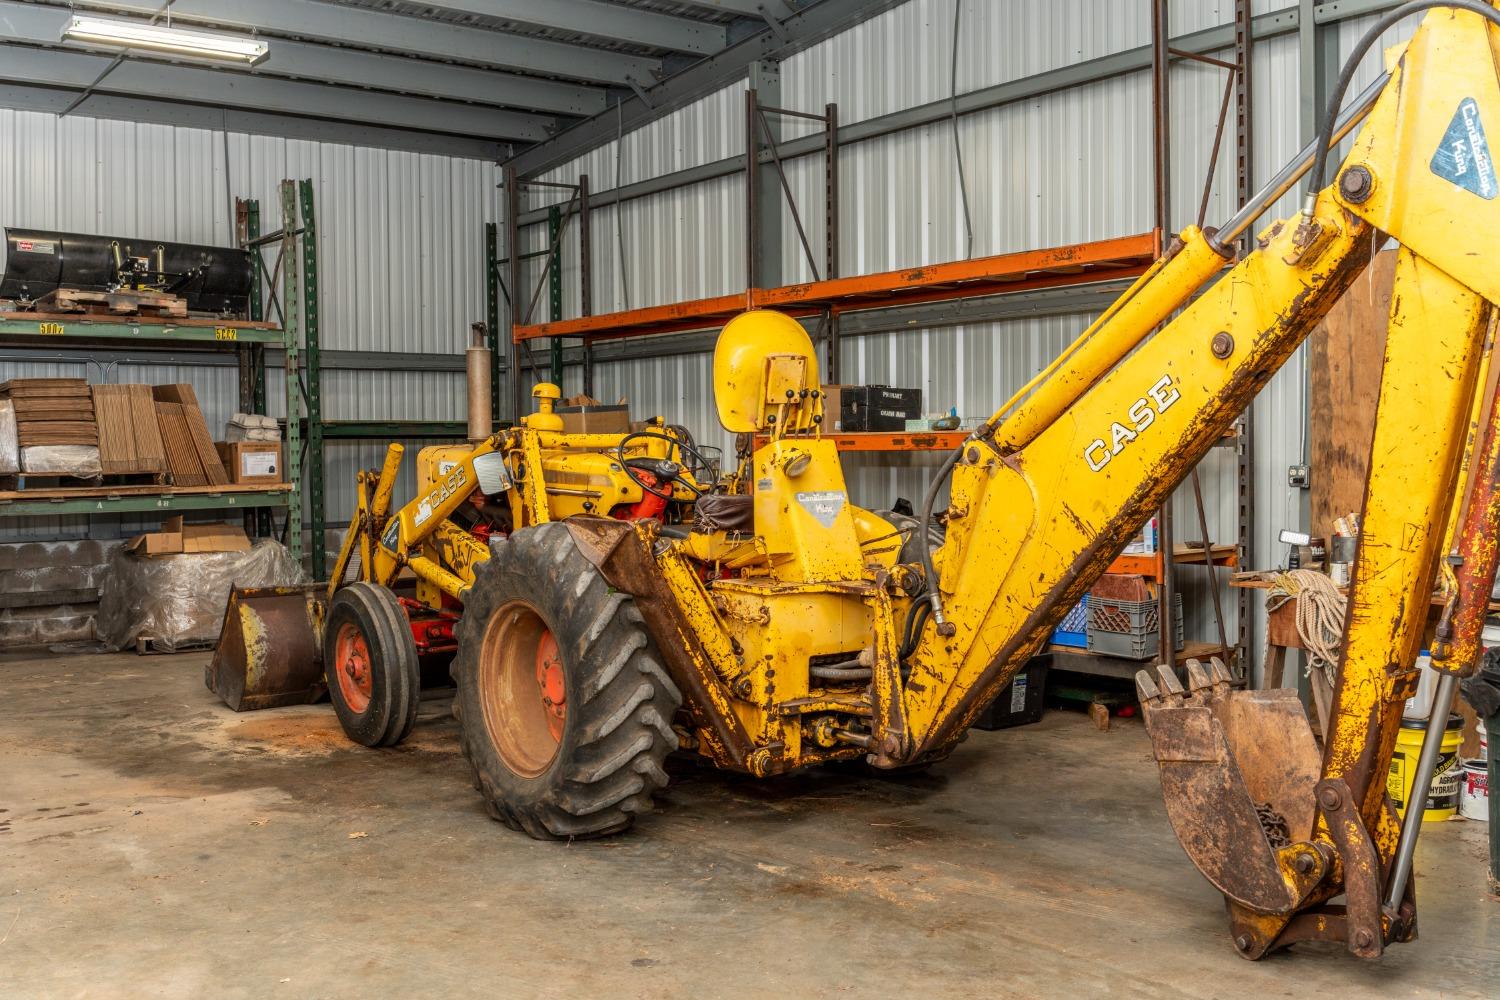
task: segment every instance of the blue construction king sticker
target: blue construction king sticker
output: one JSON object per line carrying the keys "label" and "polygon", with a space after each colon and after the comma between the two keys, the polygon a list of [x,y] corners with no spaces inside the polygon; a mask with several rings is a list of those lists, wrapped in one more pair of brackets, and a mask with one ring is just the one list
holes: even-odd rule
{"label": "blue construction king sticker", "polygon": [[1467,98],[1460,104],[1440,146],[1432,158],[1430,169],[1439,176],[1487,200],[1493,200],[1500,192],[1495,167],[1480,118],[1479,108],[1474,98]]}

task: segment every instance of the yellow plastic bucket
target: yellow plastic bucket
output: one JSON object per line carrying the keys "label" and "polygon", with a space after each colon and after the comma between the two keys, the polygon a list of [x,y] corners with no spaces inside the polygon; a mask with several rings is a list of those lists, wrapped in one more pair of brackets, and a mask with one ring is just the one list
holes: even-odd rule
{"label": "yellow plastic bucket", "polygon": [[[1423,814],[1423,823],[1449,820],[1456,815],[1459,804],[1463,774],[1459,759],[1463,725],[1462,716],[1453,713],[1448,720]],[[1406,804],[1412,796],[1412,784],[1425,738],[1427,722],[1423,720],[1408,720],[1401,724],[1388,775],[1387,790],[1399,814],[1404,815]]]}

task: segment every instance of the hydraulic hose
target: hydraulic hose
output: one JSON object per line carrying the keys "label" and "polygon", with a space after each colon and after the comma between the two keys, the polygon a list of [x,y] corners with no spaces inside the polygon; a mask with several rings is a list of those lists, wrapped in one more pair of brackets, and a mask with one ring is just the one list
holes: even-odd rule
{"label": "hydraulic hose", "polygon": [[938,493],[965,450],[982,433],[987,433],[991,425],[985,425],[966,438],[960,446],[947,456],[929,484],[923,500],[918,528],[920,558],[923,571],[924,589],[908,610],[900,656],[904,660],[917,646],[925,619],[919,624],[914,622],[920,608],[926,608],[936,622],[939,635],[952,635],[954,628],[943,615],[939,586],[933,563],[928,532]]}
{"label": "hydraulic hose", "polygon": [[[620,440],[616,448],[616,459],[623,468],[628,468],[624,450],[629,442],[639,438],[648,438],[666,441],[678,448],[679,455],[691,455],[699,464],[701,468],[707,467],[707,463],[701,453],[692,445],[670,435],[655,430],[643,430],[630,433]],[[670,493],[661,492],[632,476],[644,491],[669,502],[675,499]],[[706,491],[686,481],[679,475],[674,481],[679,483],[693,493],[695,498],[703,495]],[[685,463],[678,463],[681,467],[685,468]]]}
{"label": "hydraulic hose", "polygon": [[1384,14],[1361,38],[1344,64],[1320,121],[1314,162],[1304,206],[1304,215],[1311,217],[1314,211],[1316,198],[1325,186],[1328,159],[1336,120],[1345,95],[1361,59],[1381,34],[1411,14],[1440,7],[1466,11],[1485,18],[1496,27],[1500,27],[1500,12],[1482,0],[1412,0]]}
{"label": "hydraulic hose", "polygon": [[927,619],[931,613],[931,604],[925,600],[917,600],[911,605],[905,620],[902,642],[897,654],[900,660],[905,660],[914,652]]}

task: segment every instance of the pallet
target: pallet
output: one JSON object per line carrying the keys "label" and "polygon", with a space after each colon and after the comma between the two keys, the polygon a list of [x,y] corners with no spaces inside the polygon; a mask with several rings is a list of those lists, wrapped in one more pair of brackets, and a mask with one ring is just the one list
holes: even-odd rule
{"label": "pallet", "polygon": [[[17,501],[97,499],[148,496],[210,496],[291,491],[291,483],[253,485],[235,484],[208,486],[182,486],[140,485],[39,488],[20,491],[0,485],[0,502]],[[17,477],[0,477],[14,481]]]}
{"label": "pallet", "polygon": [[177,643],[171,648],[164,648],[161,644],[161,640],[148,636],[137,636],[135,648],[138,655],[159,655],[208,651],[214,649],[215,641],[206,639],[188,640]]}
{"label": "pallet", "polygon": [[122,488],[145,488],[158,493],[170,485],[167,473],[153,473],[110,473],[94,478],[54,475],[36,475],[23,473],[15,475],[0,476],[0,491],[15,491],[33,498],[42,493],[63,490],[81,490],[92,493],[97,492],[115,493]]}
{"label": "pallet", "polygon": [[61,288],[45,293],[35,302],[38,311],[77,315],[84,314],[119,316],[151,316],[161,318],[185,318],[187,314],[187,301],[179,296],[155,291],[121,289],[113,291],[100,291]]}
{"label": "pallet", "polygon": [[[172,318],[161,320],[139,317],[142,326],[162,326],[170,336],[170,330],[178,328],[209,329],[220,329],[228,326],[237,330],[280,331],[278,325],[270,321],[255,321],[226,317],[198,311],[184,318]],[[107,317],[94,317],[84,314],[43,311],[11,301],[0,299],[0,321],[51,322],[62,324],[77,322],[85,324],[81,329],[87,330],[87,324],[107,319]],[[129,325],[132,321],[130,317],[125,317],[123,322]]]}

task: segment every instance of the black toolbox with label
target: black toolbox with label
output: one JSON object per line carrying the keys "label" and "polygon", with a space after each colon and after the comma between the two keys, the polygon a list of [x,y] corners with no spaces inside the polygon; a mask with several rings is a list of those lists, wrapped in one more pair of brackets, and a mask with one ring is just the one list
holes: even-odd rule
{"label": "black toolbox with label", "polygon": [[1048,656],[1036,656],[1017,672],[1012,680],[981,713],[973,724],[974,728],[990,731],[1035,723],[1042,718],[1049,661]]}
{"label": "black toolbox with label", "polygon": [[846,431],[906,431],[906,420],[920,418],[922,406],[922,393],[920,389],[897,388],[883,385],[843,386],[840,395],[839,429]]}

